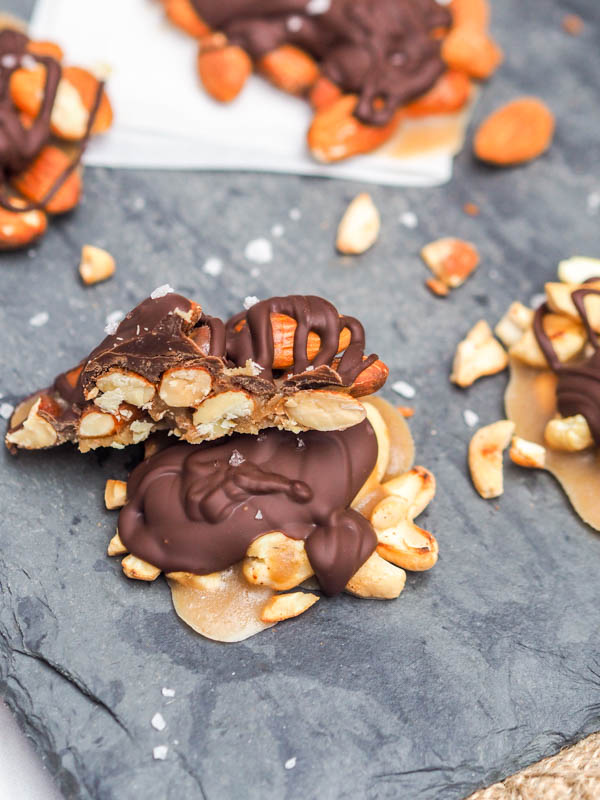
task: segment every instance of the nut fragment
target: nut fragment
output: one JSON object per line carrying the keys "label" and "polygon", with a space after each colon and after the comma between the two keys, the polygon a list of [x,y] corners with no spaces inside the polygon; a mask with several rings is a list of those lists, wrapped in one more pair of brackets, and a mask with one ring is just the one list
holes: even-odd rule
{"label": "nut fragment", "polygon": [[142,407],[153,399],[155,392],[154,386],[144,378],[134,373],[121,370],[112,370],[96,379],[96,387],[102,394],[94,399],[94,403],[103,410],[112,413],[116,413],[122,403],[128,403],[137,407]]}
{"label": "nut fragment", "polygon": [[532,326],[534,317],[534,311],[519,302],[513,302],[505,314],[495,327],[494,331],[496,335],[506,347],[511,347],[519,341],[525,332]]}
{"label": "nut fragment", "polygon": [[302,94],[310,89],[319,77],[319,69],[313,58],[306,52],[290,44],[284,44],[264,55],[258,62],[258,68],[269,81],[282,90],[291,94]]}
{"label": "nut fragment", "polygon": [[243,572],[246,579],[251,584],[267,586],[279,591],[284,591],[294,588],[313,575],[314,571],[306,554],[304,541],[290,538],[281,532],[275,531],[261,536],[250,545],[243,563]]}
{"label": "nut fragment", "polygon": [[[56,431],[48,421],[42,417],[39,413],[43,406],[43,397],[38,397],[29,410],[26,418],[23,420],[18,429],[8,433],[5,440],[9,443],[25,449],[40,449],[53,446],[56,442],[58,437]],[[13,415],[13,421],[17,414]]]}
{"label": "nut fragment", "polygon": [[491,329],[485,320],[480,320],[469,332],[464,340],[459,343],[455,356],[450,380],[462,388],[470,386],[480,377],[495,374],[505,369],[508,364],[508,355],[501,345],[493,336]]}
{"label": "nut fragment", "polygon": [[430,243],[421,249],[421,256],[427,265],[438,279],[449,288],[458,288],[478,266],[480,260],[478,251],[472,243],[457,238],[447,237]]}
{"label": "nut fragment", "polygon": [[366,409],[359,401],[344,393],[324,390],[305,390],[297,393],[286,401],[284,405],[289,418],[292,423],[291,430],[296,429],[297,424],[303,428],[322,431],[341,430],[351,427],[363,421],[366,416]]}
{"label": "nut fragment", "polygon": [[492,38],[483,30],[471,25],[464,24],[453,28],[445,38],[442,44],[442,57],[449,67],[461,71],[478,80],[485,80],[490,77],[502,62],[504,57],[502,50]]}
{"label": "nut fragment", "polygon": [[416,466],[407,472],[389,480],[381,485],[387,496],[393,496],[404,501],[405,505],[405,518],[411,521],[423,511],[435,496],[436,488],[436,482],[433,473],[421,466]]}
{"label": "nut fragment", "polygon": [[440,280],[435,278],[430,278],[425,281],[425,284],[430,291],[435,295],[441,297],[448,296],[450,290],[447,284]]}
{"label": "nut fragment", "polygon": [[173,24],[192,36],[198,38],[205,36],[209,33],[209,29],[196,12],[195,8],[191,0],[164,0],[165,9],[167,16]]}
{"label": "nut fragment", "polygon": [[546,450],[543,446],[536,443],[528,441],[517,436],[513,436],[509,455],[512,461],[522,467],[543,469],[545,466]]}
{"label": "nut fragment", "polygon": [[216,572],[202,575],[186,572],[173,572],[166,575],[169,580],[175,581],[182,585],[190,587],[203,592],[212,592],[217,591],[222,587],[224,578],[224,572]]}
{"label": "nut fragment", "polygon": [[[11,183],[21,194],[34,203],[40,203],[54,186],[60,177],[69,166],[71,162],[70,158],[61,150],[53,145],[48,145],[43,148],[31,164],[22,172],[11,179]],[[71,210],[78,203],[82,188],[81,171],[75,170],[65,181],[45,205],[45,210],[51,214],[60,214]]]}
{"label": "nut fragment", "polygon": [[476,131],[473,144],[475,155],[481,160],[500,166],[509,166],[526,162],[543,154],[551,146],[555,125],[554,116],[548,107],[536,97],[524,97],[511,102],[494,112],[486,118]]}
{"label": "nut fragment", "polygon": [[354,198],[346,210],[338,227],[336,246],[341,253],[348,254],[362,254],[376,242],[379,234],[381,222],[379,213],[369,193],[361,193]]}
{"label": "nut fragment", "polygon": [[[0,207],[0,250],[17,249],[31,244],[45,233],[47,226],[47,218],[44,212],[40,210],[32,210],[24,212],[10,211]],[[15,207],[25,203],[17,197],[11,197],[10,204]]]}
{"label": "nut fragment", "polygon": [[160,569],[130,554],[121,561],[124,574],[129,578],[144,581],[154,581],[161,573]]}
{"label": "nut fragment", "polygon": [[117,426],[115,418],[110,414],[95,410],[91,410],[84,413],[80,419],[78,429],[78,435],[83,438],[98,438],[111,435],[116,432]]}
{"label": "nut fragment", "polygon": [[120,508],[126,504],[127,500],[127,483],[120,480],[109,479],[106,483],[104,496],[106,508],[110,510]]}
{"label": "nut fragment", "polygon": [[569,417],[550,420],[546,426],[544,435],[547,443],[551,448],[558,450],[572,452],[578,452],[593,446],[594,442],[589,426],[585,417],[578,413],[577,415]]}
{"label": "nut fragment", "polygon": [[319,600],[319,596],[305,592],[296,592],[289,594],[277,595],[268,600],[262,610],[260,617],[263,623],[272,624],[298,616],[306,611]]}
{"label": "nut fragment", "polygon": [[[586,343],[586,336],[583,326],[565,315],[550,313],[543,318],[543,327],[553,346],[557,356],[561,362],[568,361],[579,353],[584,347]],[[532,329],[528,329],[517,343],[511,347],[509,351],[510,355],[532,367],[541,368],[547,367],[547,361],[537,341],[535,334]]]}
{"label": "nut fragment", "polygon": [[118,530],[111,540],[108,547],[107,552],[108,556],[114,556],[123,555],[127,554],[128,550],[123,543],[118,532]]}
{"label": "nut fragment", "polygon": [[172,408],[196,407],[208,396],[212,387],[212,379],[210,373],[202,367],[186,367],[184,368],[172,368],[164,373],[161,380],[158,393],[163,402]]}
{"label": "nut fragment", "polygon": [[94,284],[109,278],[114,274],[116,266],[113,256],[106,250],[90,245],[84,245],[82,249],[79,270],[80,275],[83,281],[87,285]]}
{"label": "nut fragment", "polygon": [[[438,545],[434,535],[407,520],[399,520],[387,528],[376,528],[378,542],[377,553],[388,561],[410,571],[425,571],[431,569],[438,560]],[[400,498],[388,497],[381,503],[399,503],[402,508]]]}
{"label": "nut fragment", "polygon": [[592,278],[600,278],[600,259],[580,256],[575,256],[559,262],[558,271],[558,279],[566,283],[581,284]]}
{"label": "nut fragment", "polygon": [[499,497],[503,492],[503,464],[502,455],[504,450],[509,444],[515,428],[514,422],[507,420],[501,420],[497,422],[479,429],[472,438],[469,447],[469,466],[472,480],[476,489],[483,498],[488,499]]}
{"label": "nut fragment", "polygon": [[221,34],[214,34],[202,40],[198,57],[198,71],[203,84],[206,90],[212,97],[221,102],[230,102],[238,96],[252,72],[252,63],[248,54],[240,47],[236,45],[227,45],[225,37]]}
{"label": "nut fragment", "polygon": [[[545,284],[548,305],[552,311],[569,316],[579,323],[581,319],[573,301],[572,293],[580,289],[600,289],[600,279],[586,283],[573,283],[553,282]],[[600,330],[600,295],[589,295],[584,298],[584,303],[590,325],[595,330]]]}
{"label": "nut fragment", "polygon": [[235,427],[235,420],[250,416],[254,409],[254,399],[244,391],[238,391],[228,391],[207,399],[202,402],[193,415],[193,423],[197,428],[199,433],[211,433],[211,427],[216,425],[226,431]]}
{"label": "nut fragment", "polygon": [[363,598],[378,599],[393,599],[399,596],[403,589],[406,581],[406,574],[404,570],[390,563],[374,552],[353,576],[346,586],[346,591]]}

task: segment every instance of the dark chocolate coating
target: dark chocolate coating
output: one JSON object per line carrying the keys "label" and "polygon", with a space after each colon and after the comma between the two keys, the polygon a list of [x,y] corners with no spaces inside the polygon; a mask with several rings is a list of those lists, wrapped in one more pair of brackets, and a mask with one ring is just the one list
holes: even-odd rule
{"label": "dark chocolate coating", "polygon": [[439,43],[430,36],[433,29],[450,26],[451,20],[449,12],[433,0],[333,0],[329,3],[320,3],[315,0],[192,0],[199,15],[211,28],[223,31],[231,43],[241,46],[256,60],[284,44],[292,44],[311,54],[320,64],[322,72],[344,91],[360,94],[355,115],[367,124],[382,125],[390,121],[396,109],[429,89],[445,69],[440,53]]}
{"label": "dark chocolate coating", "polygon": [[[228,357],[241,367],[249,358],[263,368],[262,377],[271,378],[274,352],[274,345],[270,314],[275,313],[285,314],[297,321],[293,350],[294,364],[286,371],[292,375],[306,372],[307,368],[317,369],[324,366],[331,366],[337,354],[340,332],[346,327],[351,331],[351,341],[340,361],[336,366],[336,370],[345,385],[351,385],[358,375],[378,358],[375,354],[364,359],[365,334],[362,324],[353,317],[341,316],[332,304],[320,297],[292,295],[285,297],[274,297],[256,304],[248,310],[233,317],[226,324],[226,345]],[[319,335],[321,341],[319,353],[310,362],[307,357],[308,336],[311,331]],[[236,327],[245,319],[247,323],[237,332]]]}
{"label": "dark chocolate coating", "polygon": [[600,291],[593,289],[579,289],[572,293],[572,299],[585,326],[589,341],[594,349],[593,355],[586,360],[576,364],[564,364],[558,359],[550,338],[545,331],[543,325],[544,315],[550,311],[547,303],[537,309],[534,319],[534,333],[551,369],[557,374],[556,398],[558,411],[564,418],[580,414],[585,417],[596,445],[600,447],[600,344],[596,333],[590,326],[584,303],[585,297],[591,294],[600,295]]}
{"label": "dark chocolate coating", "polygon": [[21,121],[19,112],[13,104],[10,94],[10,80],[12,75],[21,65],[21,59],[26,53],[26,49],[29,39],[25,34],[9,29],[0,31],[0,171],[3,184],[7,177],[21,172],[36,156],[50,137],[50,118],[61,74],[61,67],[56,60],[48,56],[39,56],[27,53],[28,57],[46,66],[46,80],[43,98],[39,113],[29,128],[25,127]]}
{"label": "dark chocolate coating", "polygon": [[339,593],[376,548],[376,535],[367,519],[348,507],[372,471],[377,458],[377,441],[372,427],[366,421],[345,431],[295,434],[272,429],[255,436],[238,435],[219,442],[197,445],[180,444],[166,449],[139,465],[129,478],[127,491],[128,501],[119,516],[119,535],[130,552],[168,573],[182,571],[203,575],[222,570],[241,561],[253,540],[268,532],[281,531],[292,538],[305,540],[308,557],[324,592],[330,595]]}

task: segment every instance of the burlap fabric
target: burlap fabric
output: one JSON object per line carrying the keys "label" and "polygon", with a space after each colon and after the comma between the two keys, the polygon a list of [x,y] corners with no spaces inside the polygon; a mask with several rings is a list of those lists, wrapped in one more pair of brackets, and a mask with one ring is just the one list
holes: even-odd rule
{"label": "burlap fabric", "polygon": [[503,781],[474,793],[466,800],[600,800],[600,732],[590,736],[573,746],[563,749],[557,754],[528,767]]}

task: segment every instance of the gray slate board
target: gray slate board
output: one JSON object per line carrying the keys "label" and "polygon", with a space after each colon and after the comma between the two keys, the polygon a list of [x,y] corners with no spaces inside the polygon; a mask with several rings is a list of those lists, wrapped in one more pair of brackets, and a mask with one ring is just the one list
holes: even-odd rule
{"label": "gray slate board", "polygon": [[[81,358],[101,337],[106,313],[128,308],[166,281],[221,316],[238,309],[243,296],[298,292],[320,293],[365,322],[372,347],[391,365],[391,380],[406,379],[417,387],[413,422],[419,462],[436,471],[439,495],[422,520],[439,538],[441,559],[431,574],[410,576],[403,596],[393,603],[364,602],[346,596],[321,602],[307,615],[238,645],[214,644],[195,635],[174,616],[165,582],[147,586],[128,582],[104,552],[116,518],[102,508],[104,479],[125,476],[131,453],[103,452],[82,457],[73,450],[2,457],[0,553],[0,689],[68,799],[120,800],[135,798],[369,798],[459,798],[600,727],[598,600],[600,537],[577,519],[552,477],[506,466],[506,493],[496,505],[478,498],[466,476],[464,408],[473,409],[486,424],[501,416],[505,376],[481,381],[466,393],[452,388],[446,378],[456,342],[482,315],[494,323],[515,297],[527,301],[554,274],[558,259],[577,253],[600,255],[600,215],[587,213],[587,196],[600,188],[600,14],[596,0],[505,0],[494,3],[494,29],[507,54],[507,62],[482,95],[475,118],[519,93],[540,93],[556,111],[560,122],[551,154],[525,168],[499,172],[474,164],[467,148],[458,159],[453,183],[436,190],[371,189],[384,218],[381,239],[371,252],[357,259],[338,258],[332,246],[337,219],[360,185],[290,176],[87,171],[85,202],[72,217],[56,222],[32,258],[26,253],[2,257],[2,391],[10,402]],[[475,240],[484,262],[475,278],[445,301],[432,298],[422,286],[426,273],[417,255],[421,245],[444,234]],[[119,260],[116,278],[87,290],[75,278],[79,249],[84,242],[105,245]],[[252,278],[243,246],[282,223],[286,236],[274,242],[275,259]],[[578,12],[587,23],[579,39],[561,32],[561,19],[566,12]],[[222,258],[226,267],[218,279],[200,270],[209,255]],[[402,227],[397,220],[406,209],[419,215],[415,231]],[[478,203],[482,214],[473,220],[461,211],[465,201]],[[27,321],[42,309],[51,314],[40,330]],[[167,761],[153,761],[152,747],[169,744]],[[149,723],[159,710],[168,727],[160,734]],[[28,13],[31,0],[9,0],[13,10]],[[162,686],[177,690],[172,702],[160,695]],[[292,207],[302,210],[299,222],[287,218]]]}

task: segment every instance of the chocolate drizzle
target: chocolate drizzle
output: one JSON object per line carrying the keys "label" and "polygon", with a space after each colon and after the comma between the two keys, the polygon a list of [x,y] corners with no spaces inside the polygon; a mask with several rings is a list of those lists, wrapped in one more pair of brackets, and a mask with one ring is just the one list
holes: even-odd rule
{"label": "chocolate drizzle", "polygon": [[367,124],[384,125],[390,120],[396,109],[429,89],[445,69],[440,54],[439,42],[432,37],[432,30],[449,27],[451,20],[449,12],[434,0],[263,0],[192,0],[198,14],[211,28],[222,30],[231,43],[241,46],[256,60],[284,44],[293,44],[311,54],[320,64],[322,73],[343,89],[360,95],[356,116]]}
{"label": "chocolate drizzle", "polygon": [[[345,327],[350,331],[351,341],[336,366],[336,370],[345,386],[350,385],[361,372],[377,360],[377,355],[371,355],[364,359],[365,335],[363,325],[353,317],[341,316],[333,305],[320,297],[295,295],[284,297],[276,297],[257,303],[248,310],[231,318],[226,325],[226,347],[228,357],[240,366],[251,360],[262,368],[261,376],[268,379],[274,377],[272,368],[274,349],[271,314],[285,314],[297,322],[294,336],[293,353],[294,363],[286,372],[294,375],[326,366],[331,367],[337,354],[340,334]],[[307,353],[308,338],[310,331],[320,336],[320,348],[313,359],[309,360]]]}
{"label": "chocolate drizzle", "polygon": [[271,429],[257,437],[238,435],[224,441],[199,446],[179,445],[164,450],[138,466],[130,477],[127,490],[128,500],[119,517],[119,535],[130,552],[169,573],[178,571],[207,574],[225,569],[242,560],[251,542],[266,532],[281,531],[292,538],[305,540],[308,557],[324,592],[330,595],[339,593],[376,548],[376,536],[369,522],[357,512],[348,508],[374,467],[377,455],[376,436],[366,421],[343,432],[310,432],[299,435]]}
{"label": "chocolate drizzle", "polygon": [[546,303],[537,309],[534,319],[534,333],[550,367],[557,376],[556,398],[558,411],[564,418],[580,414],[585,417],[596,445],[600,447],[600,344],[597,334],[591,327],[584,302],[588,295],[600,295],[600,290],[583,288],[572,292],[572,299],[585,327],[589,342],[594,351],[588,359],[578,363],[565,364],[560,361],[550,339],[543,326],[543,319],[550,310]]}
{"label": "chocolate drizzle", "polygon": [[[71,162],[56,179],[40,201],[23,205],[13,204],[1,191],[11,177],[25,170],[51,138],[51,116],[61,77],[62,70],[58,61],[50,56],[31,53],[26,50],[29,40],[25,34],[9,29],[0,30],[0,207],[19,213],[43,208],[59,190],[79,164],[90,135],[101,102],[104,84],[99,82],[93,105],[89,113],[85,133]],[[12,74],[23,66],[25,58],[44,66],[46,71],[45,85],[39,112],[28,128],[23,124],[19,110],[13,104],[10,93],[10,82]]]}

